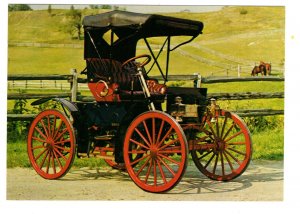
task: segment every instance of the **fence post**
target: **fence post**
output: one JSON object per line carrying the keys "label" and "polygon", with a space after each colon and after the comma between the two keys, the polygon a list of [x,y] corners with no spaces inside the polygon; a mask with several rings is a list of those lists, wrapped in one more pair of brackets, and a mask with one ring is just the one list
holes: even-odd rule
{"label": "fence post", "polygon": [[77,89],[78,85],[77,80],[77,73],[76,69],[72,68],[71,71],[71,73],[73,76],[71,84],[71,100],[72,102],[76,102],[77,98]]}
{"label": "fence post", "polygon": [[200,88],[201,86],[201,75],[199,73],[195,73],[193,74],[198,76],[197,77],[194,81],[194,88]]}
{"label": "fence post", "polygon": [[238,69],[237,67],[238,73],[238,77],[240,77],[241,69],[241,67],[239,63],[238,65]]}

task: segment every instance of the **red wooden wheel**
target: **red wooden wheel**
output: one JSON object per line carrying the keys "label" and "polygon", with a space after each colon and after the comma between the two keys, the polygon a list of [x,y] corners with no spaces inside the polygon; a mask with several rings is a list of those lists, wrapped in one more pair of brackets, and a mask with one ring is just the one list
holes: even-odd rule
{"label": "red wooden wheel", "polygon": [[250,133],[247,127],[240,117],[237,115],[224,110],[221,110],[214,119],[208,116],[204,116],[204,122],[196,136],[199,141],[191,152],[194,163],[203,174],[212,179],[222,181],[227,181],[236,178],[244,172],[250,162],[252,150]]}
{"label": "red wooden wheel", "polygon": [[188,150],[185,136],[180,126],[172,117],[165,113],[157,111],[150,111],[141,114],[131,123],[127,130],[124,143],[124,159],[126,168],[131,178],[137,186],[146,191],[153,192],[164,192],[173,188],[181,179],[185,171],[187,164],[187,160]]}
{"label": "red wooden wheel", "polygon": [[65,175],[68,171],[74,159],[75,155],[75,139],[73,127],[69,119],[61,112],[57,110],[46,110],[38,114],[31,124],[28,135],[27,146],[27,150],[30,162],[33,167],[38,174],[44,178],[49,179],[56,179],[61,177]]}

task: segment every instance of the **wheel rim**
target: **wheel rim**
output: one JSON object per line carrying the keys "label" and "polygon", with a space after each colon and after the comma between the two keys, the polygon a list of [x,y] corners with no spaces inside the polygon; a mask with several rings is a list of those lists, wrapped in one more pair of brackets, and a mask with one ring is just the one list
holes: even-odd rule
{"label": "wheel rim", "polygon": [[197,167],[203,174],[212,179],[222,181],[227,181],[235,178],[242,174],[246,169],[250,161],[252,150],[250,133],[244,122],[235,114],[223,110],[218,114],[217,114],[214,122],[211,117],[204,117],[204,121],[203,126],[199,128],[199,132],[197,138],[200,142],[194,147],[199,148],[191,151],[192,157],[194,162]]}
{"label": "wheel rim", "polygon": [[128,128],[124,143],[124,159],[127,171],[133,181],[141,188],[146,191],[153,192],[162,192],[167,191],[174,187],[181,179],[187,166],[187,145],[185,136],[179,124],[170,116],[162,112],[152,111],[139,115],[131,124]]}
{"label": "wheel rim", "polygon": [[66,174],[70,167],[74,159],[75,155],[75,142],[74,131],[72,126],[68,118],[64,114],[59,111],[55,110],[45,110],[38,115],[33,121],[30,127],[28,135],[28,142],[27,147],[29,159],[33,167],[38,174],[44,178],[49,179],[56,179],[61,177]]}

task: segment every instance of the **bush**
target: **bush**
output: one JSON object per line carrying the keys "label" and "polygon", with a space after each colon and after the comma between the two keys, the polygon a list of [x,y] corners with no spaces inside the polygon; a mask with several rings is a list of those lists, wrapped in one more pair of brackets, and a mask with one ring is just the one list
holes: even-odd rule
{"label": "bush", "polygon": [[249,12],[245,9],[241,9],[240,12],[241,15],[245,15]]}

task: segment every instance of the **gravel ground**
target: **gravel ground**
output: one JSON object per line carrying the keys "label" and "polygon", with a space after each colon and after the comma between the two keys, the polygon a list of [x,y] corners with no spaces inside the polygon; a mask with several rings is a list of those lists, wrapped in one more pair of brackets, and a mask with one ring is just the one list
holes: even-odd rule
{"label": "gravel ground", "polygon": [[114,201],[129,201],[133,200],[146,201],[283,201],[283,161],[253,161],[243,175],[230,182],[224,182],[212,181],[201,174],[193,164],[189,165],[185,174],[182,180],[175,188],[168,192],[163,194],[156,194],[145,192],[137,187],[131,180],[127,173],[108,168],[100,169],[71,169],[66,176],[58,180],[46,180],[42,178],[31,168],[15,168],[7,169],[7,200],[91,200]]}

